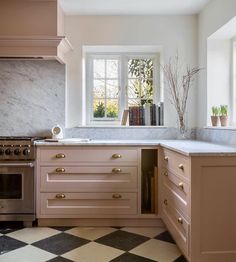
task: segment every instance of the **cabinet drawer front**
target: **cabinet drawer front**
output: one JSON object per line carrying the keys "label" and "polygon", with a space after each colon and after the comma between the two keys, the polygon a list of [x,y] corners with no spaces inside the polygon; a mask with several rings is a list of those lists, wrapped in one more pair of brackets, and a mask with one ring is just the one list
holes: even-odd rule
{"label": "cabinet drawer front", "polygon": [[40,194],[41,202],[41,215],[50,215],[57,214],[62,216],[73,215],[109,215],[118,214],[116,215],[137,214],[137,193],[43,193]]}
{"label": "cabinet drawer front", "polygon": [[189,183],[182,179],[178,176],[167,170],[162,170],[163,183],[167,185],[172,190],[183,199],[188,202],[188,200],[190,196],[190,187]]}
{"label": "cabinet drawer front", "polygon": [[177,244],[184,254],[188,257],[189,253],[189,247],[188,243],[189,239],[190,224],[188,222],[184,217],[175,207],[170,205],[169,202],[166,206],[163,202],[162,205],[162,218],[168,229],[172,235],[175,240]]}
{"label": "cabinet drawer front", "polygon": [[41,167],[40,190],[42,192],[56,192],[60,191],[73,192],[88,192],[88,190],[91,192],[104,192],[129,191],[127,190],[137,191],[137,167],[126,167],[122,166],[100,167],[102,166],[86,167],[82,166],[80,167],[62,166],[56,167]]}
{"label": "cabinet drawer front", "polygon": [[187,178],[188,179],[190,179],[191,165],[190,159],[187,157],[178,153],[168,150],[164,149],[164,157],[163,161],[164,167],[165,167],[173,173],[175,173],[181,176],[183,176]]}
{"label": "cabinet drawer front", "polygon": [[175,207],[179,210],[180,210],[182,214],[189,217],[190,213],[190,208],[186,198],[182,198],[175,190],[175,188],[173,189],[171,184],[167,182],[163,181],[163,188],[162,192],[163,196],[162,196],[164,200],[167,200],[168,202],[169,203]]}
{"label": "cabinet drawer front", "polygon": [[74,148],[58,147],[59,148],[48,149],[44,148],[40,149],[40,157],[42,162],[60,163],[61,162],[91,162],[98,163],[102,162],[111,163],[115,163],[113,164],[124,162],[133,162],[137,163],[138,159],[138,151],[135,149],[108,148],[90,148],[86,147],[82,148],[77,148],[79,147]]}

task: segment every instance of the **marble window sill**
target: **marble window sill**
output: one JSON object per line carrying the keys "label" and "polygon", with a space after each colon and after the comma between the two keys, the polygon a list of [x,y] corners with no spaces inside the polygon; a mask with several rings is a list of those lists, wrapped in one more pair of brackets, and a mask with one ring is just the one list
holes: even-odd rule
{"label": "marble window sill", "polygon": [[219,130],[231,130],[236,131],[236,126],[224,126],[226,127],[218,126],[207,126],[205,127],[204,128],[204,129],[208,129]]}

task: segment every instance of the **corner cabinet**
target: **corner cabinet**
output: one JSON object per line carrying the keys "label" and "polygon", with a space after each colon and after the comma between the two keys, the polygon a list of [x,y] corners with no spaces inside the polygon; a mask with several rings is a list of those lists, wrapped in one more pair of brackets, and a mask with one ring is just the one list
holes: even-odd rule
{"label": "corner cabinet", "polygon": [[181,250],[187,259],[192,262],[232,262],[236,261],[236,210],[235,206],[236,196],[236,157],[230,156],[196,156],[188,157],[179,153],[164,148],[160,148],[159,153],[159,165],[160,212],[160,216]]}
{"label": "corner cabinet", "polygon": [[[157,187],[157,148],[124,147],[120,146],[115,147],[109,146],[98,147],[98,146],[64,146],[42,146],[37,148],[37,216],[39,225],[111,225],[117,226],[134,225],[150,225],[157,226],[162,224],[157,212],[157,196],[158,192]],[[146,173],[147,177],[143,178]]]}

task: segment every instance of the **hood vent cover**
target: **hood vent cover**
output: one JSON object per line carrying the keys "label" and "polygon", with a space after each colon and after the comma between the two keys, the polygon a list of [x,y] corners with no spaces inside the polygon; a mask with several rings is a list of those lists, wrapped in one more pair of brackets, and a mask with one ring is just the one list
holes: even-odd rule
{"label": "hood vent cover", "polygon": [[63,63],[65,59],[64,54],[73,48],[72,47],[65,37],[57,36],[54,37],[50,36],[9,36],[0,36],[0,55],[1,59],[56,59],[60,62]]}

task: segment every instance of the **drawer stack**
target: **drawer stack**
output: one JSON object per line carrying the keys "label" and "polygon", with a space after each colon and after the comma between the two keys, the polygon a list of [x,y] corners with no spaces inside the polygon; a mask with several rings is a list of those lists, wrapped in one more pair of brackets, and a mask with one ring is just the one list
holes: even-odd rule
{"label": "drawer stack", "polygon": [[161,195],[160,200],[161,210],[161,216],[168,229],[187,258],[189,255],[189,246],[190,224],[191,206],[190,199],[190,187],[191,163],[189,158],[185,156],[167,149],[162,149],[160,159],[160,185]]}
{"label": "drawer stack", "polygon": [[59,146],[55,147],[43,147],[38,149],[38,206],[37,213],[38,218],[66,218],[89,217],[93,218],[112,217],[119,217],[137,214],[138,206],[137,200],[138,190],[138,150],[135,148],[118,148],[110,147],[106,148],[92,147],[62,147]]}

